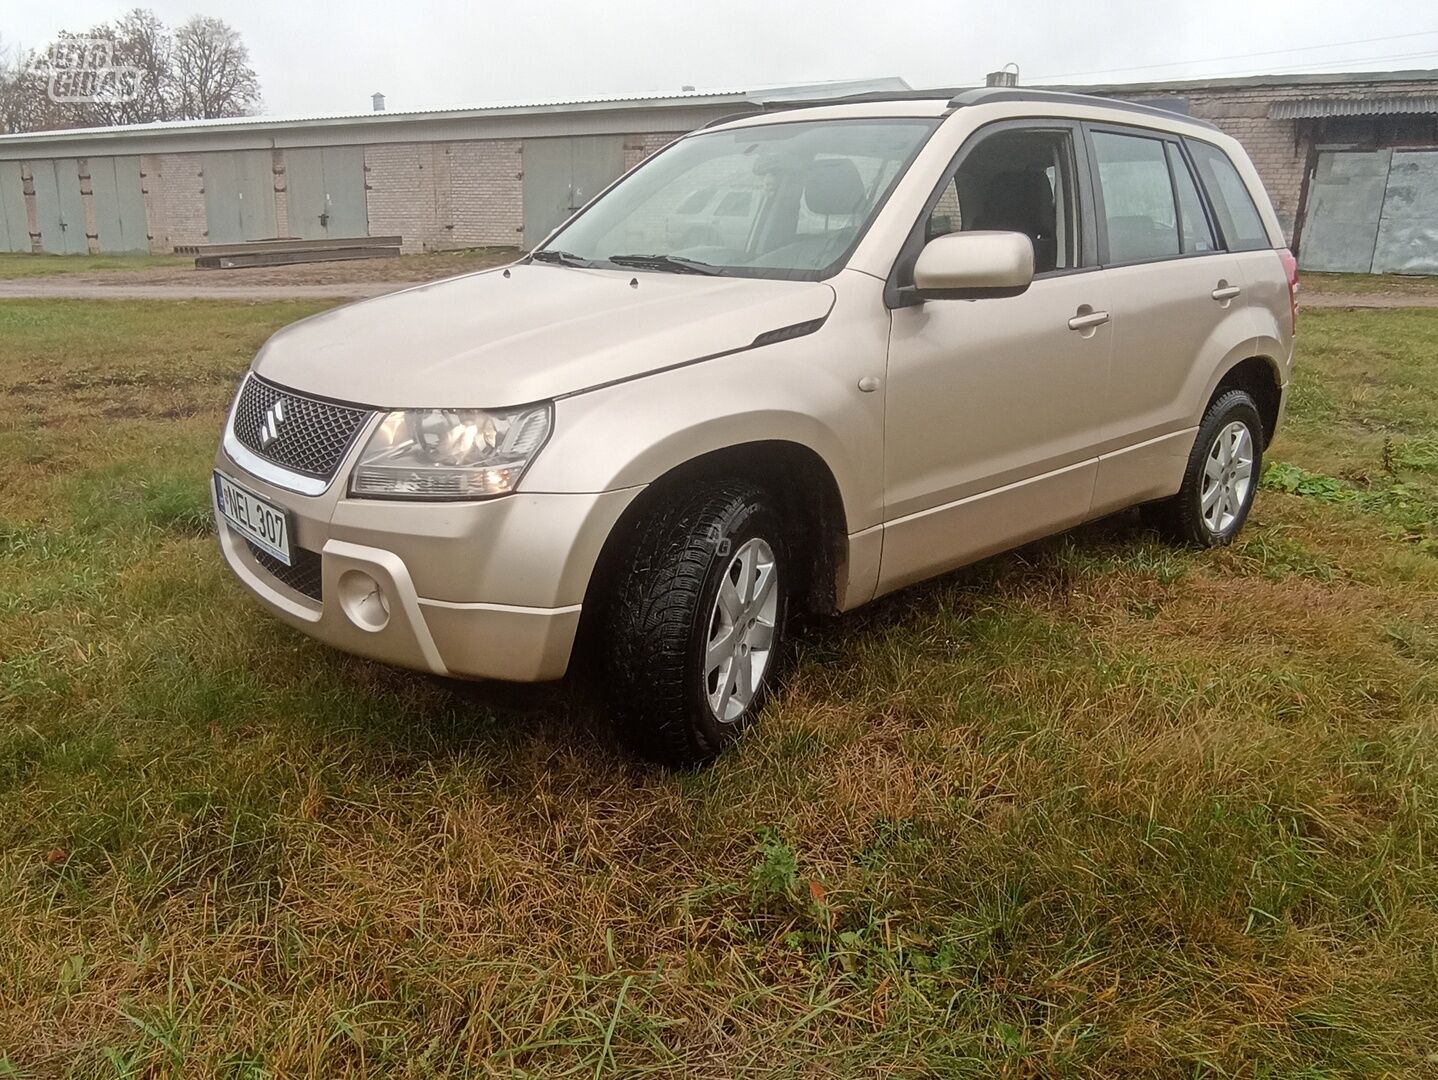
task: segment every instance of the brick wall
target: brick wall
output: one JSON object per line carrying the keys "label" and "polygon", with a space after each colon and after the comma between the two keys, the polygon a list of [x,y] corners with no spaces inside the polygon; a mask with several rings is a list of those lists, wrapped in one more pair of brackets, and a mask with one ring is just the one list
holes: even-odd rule
{"label": "brick wall", "polygon": [[684,134],[684,132],[674,132],[672,133],[651,133],[628,136],[625,140],[624,151],[624,169],[628,170]]}
{"label": "brick wall", "polygon": [[403,251],[409,253],[430,249],[436,241],[439,228],[437,162],[443,160],[442,144],[421,143],[366,145],[365,160],[369,230],[372,235],[399,235],[403,237]]}
{"label": "brick wall", "polygon": [[277,149],[272,151],[272,173],[274,178],[276,237],[282,238],[290,236],[288,220],[288,205],[287,196],[288,182],[283,151]]}
{"label": "brick wall", "polygon": [[201,244],[207,242],[207,218],[203,191],[202,158],[201,154],[153,154],[141,156],[142,181],[152,253],[167,253],[177,244]]}
{"label": "brick wall", "polygon": [[522,176],[521,141],[516,139],[451,143],[448,148],[450,172],[448,218],[442,225],[452,246],[516,246],[522,237]]}
{"label": "brick wall", "polygon": [[[1210,121],[1243,144],[1263,180],[1288,240],[1292,243],[1295,222],[1300,206],[1311,141],[1306,125],[1290,120],[1270,120],[1268,112],[1274,102],[1299,98],[1337,98],[1434,92],[1432,81],[1417,81],[1274,87],[1270,86],[1235,88],[1194,88],[1132,95],[1160,105],[1167,98],[1185,99],[1191,116]],[[1378,125],[1378,117],[1361,118],[1357,125],[1370,130]]]}

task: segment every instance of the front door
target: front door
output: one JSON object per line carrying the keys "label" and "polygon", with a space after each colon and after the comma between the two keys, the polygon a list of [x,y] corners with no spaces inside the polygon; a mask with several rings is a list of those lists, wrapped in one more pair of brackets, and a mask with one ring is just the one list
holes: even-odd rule
{"label": "front door", "polygon": [[879,591],[890,590],[1082,521],[1089,512],[1111,352],[1108,282],[1094,262],[1084,206],[1082,147],[1073,124],[999,125],[964,145],[927,217],[922,240],[962,229],[1020,231],[1034,242],[1036,278],[1020,296],[971,300],[929,300],[893,310],[885,423],[886,518]]}

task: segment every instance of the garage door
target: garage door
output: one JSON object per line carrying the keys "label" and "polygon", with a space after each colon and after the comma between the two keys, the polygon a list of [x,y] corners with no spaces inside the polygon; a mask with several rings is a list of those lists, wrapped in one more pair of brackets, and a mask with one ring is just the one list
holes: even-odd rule
{"label": "garage door", "polygon": [[523,241],[525,249],[531,249],[624,171],[623,136],[578,136],[524,140],[523,149]]}
{"label": "garage door", "polygon": [[1438,151],[1395,151],[1392,156],[1372,267],[1374,273],[1438,274]]}
{"label": "garage door", "polygon": [[1308,208],[1300,243],[1300,266],[1309,270],[1366,273],[1438,273],[1438,150],[1378,150],[1320,152],[1310,186]]}
{"label": "garage door", "polygon": [[32,162],[31,166],[42,251],[56,254],[84,254],[88,252],[83,204],[80,191],[78,165],[74,158]]}
{"label": "garage door", "polygon": [[0,251],[27,252],[32,251],[20,165],[16,162],[0,162]]}
{"label": "garage door", "polygon": [[285,170],[290,235],[305,239],[359,237],[368,236],[363,147],[324,147],[285,150]]}
{"label": "garage door", "polygon": [[203,169],[209,243],[231,243],[274,238],[276,234],[273,168],[271,151],[214,152],[205,154]]}
{"label": "garage door", "polygon": [[100,251],[105,253],[142,254],[149,251],[146,211],[143,195],[139,157],[134,156],[89,158],[95,222]]}

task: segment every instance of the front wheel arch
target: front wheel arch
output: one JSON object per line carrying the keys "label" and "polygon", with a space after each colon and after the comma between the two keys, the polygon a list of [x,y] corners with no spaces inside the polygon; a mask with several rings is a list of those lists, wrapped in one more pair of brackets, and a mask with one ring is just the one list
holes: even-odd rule
{"label": "front wheel arch", "polygon": [[832,470],[817,452],[802,444],[784,440],[766,440],[739,444],[706,453],[675,465],[655,479],[631,502],[609,533],[591,574],[583,603],[580,630],[580,642],[592,643],[595,628],[603,622],[608,590],[640,524],[661,503],[698,484],[729,480],[750,481],[770,493],[778,504],[789,535],[809,573],[793,596],[799,607],[811,612],[826,614],[838,610],[841,582],[848,569],[848,525],[839,486]]}

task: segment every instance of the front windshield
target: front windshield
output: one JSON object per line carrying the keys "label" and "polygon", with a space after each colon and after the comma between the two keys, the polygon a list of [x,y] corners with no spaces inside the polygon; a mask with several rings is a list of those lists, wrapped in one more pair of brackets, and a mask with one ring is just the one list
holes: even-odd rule
{"label": "front windshield", "polygon": [[634,172],[535,253],[535,259],[569,264],[762,277],[818,279],[831,273],[846,259],[887,194],[939,120],[886,118],[778,123],[701,133],[681,140]]}

